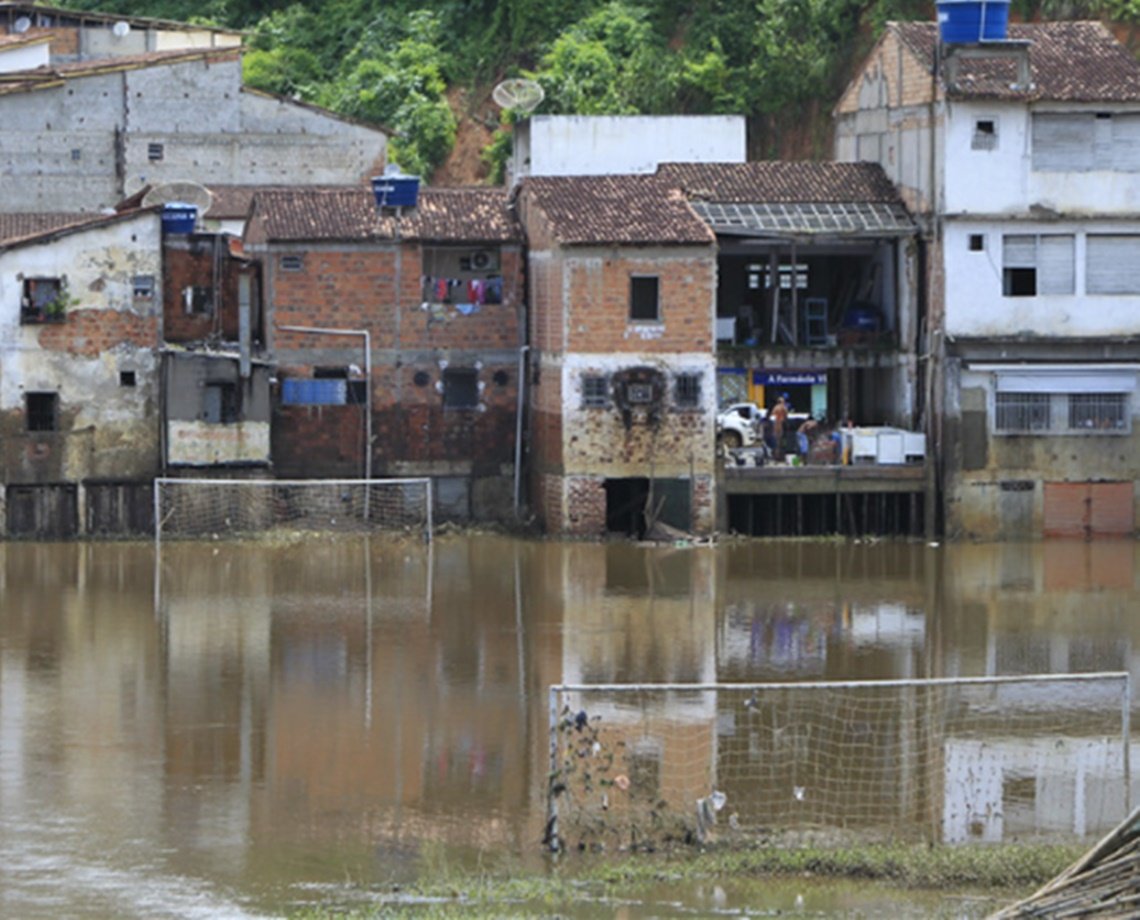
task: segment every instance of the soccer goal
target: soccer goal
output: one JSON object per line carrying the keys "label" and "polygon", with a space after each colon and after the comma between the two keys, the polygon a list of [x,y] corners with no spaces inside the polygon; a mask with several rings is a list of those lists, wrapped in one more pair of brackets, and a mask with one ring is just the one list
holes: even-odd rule
{"label": "soccer goal", "polygon": [[896,839],[943,843],[1079,840],[1107,832],[1130,812],[1130,677],[1114,673],[814,683],[607,685],[553,686],[550,691],[550,757],[546,843],[557,850],[656,847],[671,841],[810,842],[839,845]]}
{"label": "soccer goal", "polygon": [[316,479],[308,480],[157,478],[154,484],[155,542],[172,539],[221,538],[249,538],[270,535],[395,532],[421,535],[426,541],[432,538],[432,494],[430,478],[351,480]]}

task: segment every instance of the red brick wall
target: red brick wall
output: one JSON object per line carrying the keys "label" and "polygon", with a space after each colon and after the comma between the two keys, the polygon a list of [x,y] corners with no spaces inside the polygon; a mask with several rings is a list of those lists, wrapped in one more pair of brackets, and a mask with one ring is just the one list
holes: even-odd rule
{"label": "red brick wall", "polygon": [[176,343],[198,342],[219,331],[225,340],[236,341],[239,335],[238,322],[239,275],[244,271],[252,271],[247,262],[231,259],[225,237],[219,239],[221,262],[221,284],[215,300],[215,310],[207,313],[190,313],[186,311],[183,292],[187,287],[194,286],[212,288],[214,275],[214,237],[194,236],[189,240],[165,241],[163,251],[164,288],[163,293],[164,325],[163,334],[166,341]]}
{"label": "red brick wall", "polygon": [[362,408],[357,406],[277,406],[273,413],[271,452],[275,473],[282,478],[338,477],[345,478],[361,478],[363,473],[364,422]]}
{"label": "red brick wall", "polygon": [[66,323],[47,324],[39,328],[37,336],[38,344],[46,350],[63,351],[77,356],[94,357],[107,352],[116,346],[123,344],[150,349],[158,344],[158,326],[156,317],[103,309],[73,309],[68,311]]}
{"label": "red brick wall", "polygon": [[[400,268],[401,312],[394,307],[396,259],[392,245],[304,251],[302,271],[280,271],[280,256],[289,250],[272,251],[268,258],[276,325],[368,331],[372,346],[373,464],[374,475],[417,475],[447,470],[450,476],[464,471],[476,475],[497,474],[514,461],[517,402],[517,357],[520,340],[523,280],[520,247],[502,247],[503,304],[486,304],[466,315],[453,305],[425,306],[422,285],[423,257],[418,243],[407,243],[401,249]],[[363,336],[336,336],[275,330],[275,352],[283,375],[310,376],[313,363],[333,366],[355,364],[363,369]],[[443,366],[475,370],[481,388],[478,409],[443,408]],[[293,438],[291,415],[281,415],[282,439]],[[298,428],[296,438],[305,436],[305,429]]]}
{"label": "red brick wall", "polygon": [[[715,254],[711,247],[702,251],[625,249],[607,258],[582,258],[568,253],[565,268],[569,302],[563,306],[567,352],[712,352],[716,275]],[[659,280],[659,323],[649,324],[629,322],[631,275],[656,275]]]}

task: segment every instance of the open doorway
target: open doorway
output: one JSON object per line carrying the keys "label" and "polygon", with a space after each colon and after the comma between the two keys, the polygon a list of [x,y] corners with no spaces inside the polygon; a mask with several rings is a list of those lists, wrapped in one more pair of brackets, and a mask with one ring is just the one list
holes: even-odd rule
{"label": "open doorway", "polygon": [[606,499],[606,528],[608,532],[622,534],[640,539],[644,538],[646,533],[646,505],[649,498],[649,479],[644,477],[620,479],[607,479],[604,484]]}

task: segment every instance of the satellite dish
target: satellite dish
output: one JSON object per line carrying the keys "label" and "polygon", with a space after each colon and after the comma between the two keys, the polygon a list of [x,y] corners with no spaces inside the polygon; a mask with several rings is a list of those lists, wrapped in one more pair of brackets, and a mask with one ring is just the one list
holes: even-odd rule
{"label": "satellite dish", "polygon": [[22,16],[15,20],[12,27],[14,32],[20,34],[26,33],[31,28],[31,19],[25,16]]}
{"label": "satellite dish", "polygon": [[111,31],[116,38],[123,38],[129,34],[131,30],[131,27],[129,23],[125,21],[118,21],[113,24]]}
{"label": "satellite dish", "polygon": [[212,203],[213,197],[209,190],[200,184],[190,181],[174,181],[153,186],[144,195],[141,204],[143,208],[176,203],[194,205],[198,210],[198,215],[205,215]]}
{"label": "satellite dish", "polygon": [[544,99],[544,91],[538,83],[532,80],[520,78],[512,78],[503,81],[496,85],[492,92],[492,97],[502,108],[527,114],[533,111]]}

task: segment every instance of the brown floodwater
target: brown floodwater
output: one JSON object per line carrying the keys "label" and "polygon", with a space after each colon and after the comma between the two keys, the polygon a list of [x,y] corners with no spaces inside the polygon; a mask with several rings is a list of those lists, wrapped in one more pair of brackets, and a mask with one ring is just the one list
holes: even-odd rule
{"label": "brown floodwater", "polygon": [[[430,546],[358,538],[275,545],[212,542],[164,544],[158,559],[151,544],[0,544],[0,917],[275,917],[309,903],[360,903],[361,893],[465,868],[543,872],[551,685],[589,683],[795,683],[1133,670],[1137,640],[1137,545],[1128,542],[929,546],[925,544],[751,541],[705,547],[536,542],[475,534],[441,537]],[[1037,779],[1036,799],[1002,819],[961,822],[961,834],[987,841],[1042,827],[1100,833],[1087,796],[1071,790],[1059,792]],[[728,887],[686,892],[653,907],[594,905],[592,916],[662,916],[743,910],[756,895]],[[831,904],[881,904],[882,890],[773,885],[773,903],[751,907],[828,914]],[[705,719],[723,751],[743,737],[750,699],[729,712],[714,701]],[[970,735],[956,757],[998,749]],[[958,824],[936,815],[927,825],[952,838]],[[1095,813],[1100,825],[1124,808],[1118,802]],[[1025,738],[1021,747],[1040,760],[1040,738]],[[1030,771],[1005,792],[1035,783]],[[915,793],[928,817],[933,797]],[[905,913],[900,895],[886,912]],[[1087,745],[1072,755],[1087,764]]]}

